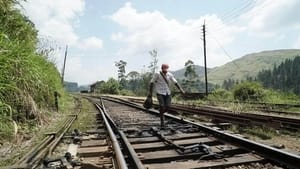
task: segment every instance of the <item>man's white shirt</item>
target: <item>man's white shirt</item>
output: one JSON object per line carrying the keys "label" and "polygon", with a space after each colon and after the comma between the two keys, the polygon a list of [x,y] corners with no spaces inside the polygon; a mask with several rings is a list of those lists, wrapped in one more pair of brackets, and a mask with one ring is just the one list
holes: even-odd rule
{"label": "man's white shirt", "polygon": [[168,85],[164,79],[162,74],[158,72],[159,73],[155,73],[152,78],[150,82],[155,84],[155,86],[157,94],[168,95],[172,94],[171,93],[170,88],[169,89],[170,82],[175,83],[173,84],[177,83],[177,82],[172,73],[168,72],[167,73],[165,76],[167,81],[168,81],[169,85]]}

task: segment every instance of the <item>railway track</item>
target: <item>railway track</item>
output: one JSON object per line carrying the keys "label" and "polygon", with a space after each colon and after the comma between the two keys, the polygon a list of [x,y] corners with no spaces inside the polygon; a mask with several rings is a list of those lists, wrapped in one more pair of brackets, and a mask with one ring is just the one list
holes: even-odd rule
{"label": "railway track", "polygon": [[85,133],[85,137],[82,138],[76,155],[81,158],[80,165],[76,168],[80,169],[101,168],[112,168],[127,169],[127,165],[124,159],[125,159],[118,143],[117,138],[112,129],[101,107],[94,101],[92,101],[95,105],[97,109],[96,118],[97,119],[96,124],[92,129]]}
{"label": "railway track", "polygon": [[[89,130],[82,132],[75,130],[70,134],[66,134],[72,124],[71,120],[62,126],[60,135],[51,135],[51,138],[46,137],[44,141],[31,151],[15,165],[7,168],[25,168],[62,169],[68,168],[79,169],[106,169],[110,168],[117,169],[158,169],[171,168],[175,169],[204,168],[255,168],[290,168],[294,169],[299,168],[300,156],[281,151],[277,149],[253,142],[243,138],[201,125],[170,115],[166,115],[166,128],[160,128],[159,117],[157,112],[152,110],[146,110],[136,104],[112,98],[88,98],[97,109],[89,114],[96,119],[96,123],[89,126]],[[58,144],[63,144],[68,140],[68,148],[62,156],[58,157],[53,157],[49,156]]]}
{"label": "railway track", "polygon": [[68,145],[67,155],[69,153],[69,160],[67,157],[51,159],[44,160],[44,168],[55,169],[63,169],[67,168],[78,169],[128,169],[127,164],[124,157],[116,136],[113,131],[109,123],[107,118],[103,112],[102,108],[93,99],[89,99],[95,106],[96,109],[89,114],[96,119],[96,124],[91,124],[87,130],[83,132],[75,132],[76,134],[73,133],[71,137],[72,139],[72,143]]}
{"label": "railway track", "polygon": [[[271,163],[271,165],[279,165],[285,168],[299,168],[300,160],[300,156],[289,153],[267,146],[230,134],[178,118],[171,115],[166,115],[166,127],[162,129],[159,128],[159,119],[156,111],[147,111],[154,114],[147,114],[141,106],[121,100],[110,98],[104,98],[103,105],[106,108],[109,118],[114,120],[113,124],[116,131],[120,136],[123,147],[127,154],[126,160],[129,164],[130,168],[146,168],[150,169],[173,168],[225,168],[233,166],[249,165],[248,168],[257,163],[263,168],[266,163]],[[124,107],[125,104],[131,107]]]}
{"label": "railway track", "polygon": [[77,118],[77,117],[81,110],[81,103],[78,98],[75,98],[76,103],[77,107],[75,109],[78,111],[74,114],[70,114],[55,131],[46,134],[42,140],[38,143],[30,150],[26,153],[17,161],[16,161],[13,165],[9,166],[3,168],[14,169],[28,169],[37,168],[41,166],[45,158],[53,153],[54,150],[63,138],[73,123]]}
{"label": "railway track", "polygon": [[[100,107],[95,102],[96,110],[88,114],[96,119],[96,124],[90,124],[89,129],[83,132],[75,129],[71,133],[69,130],[73,124],[74,121],[78,118],[81,108],[79,110],[76,114],[69,116],[60,126],[57,131],[46,135],[45,138],[28,152],[19,160],[14,165],[3,167],[6,169],[35,169],[33,168],[43,169],[94,169],[98,168],[105,169],[113,168],[118,169],[127,169],[127,165],[125,161],[116,137]],[[64,147],[63,150],[56,150],[58,147]],[[53,152],[58,153],[53,156]]]}
{"label": "railway track", "polygon": [[[248,125],[256,126],[254,125],[266,126],[271,127],[277,129],[285,129],[293,131],[300,131],[300,118],[294,118],[278,116],[248,113],[234,113],[230,111],[223,110],[215,108],[207,107],[202,107],[192,106],[177,104],[172,104],[170,108],[170,111],[177,112],[182,112],[186,114],[190,114],[195,115],[193,114],[207,116],[219,122],[228,122],[237,124],[241,125],[245,125],[250,126]],[[142,103],[144,101],[140,99],[128,99],[131,101],[138,103]],[[154,107],[158,107],[158,104],[154,103]],[[121,100],[123,99],[118,99]]]}

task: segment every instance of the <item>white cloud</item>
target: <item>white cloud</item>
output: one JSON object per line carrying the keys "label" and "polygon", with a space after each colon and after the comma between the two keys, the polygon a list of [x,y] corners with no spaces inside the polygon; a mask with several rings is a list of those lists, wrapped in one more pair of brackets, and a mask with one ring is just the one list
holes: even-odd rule
{"label": "white cloud", "polygon": [[121,40],[123,38],[123,34],[120,32],[116,33],[113,33],[111,37],[111,40],[116,41]]}
{"label": "white cloud", "polygon": [[26,2],[22,3],[25,10],[25,14],[33,21],[39,31],[39,34],[43,36],[47,36],[51,37],[57,41],[62,44],[66,44],[75,45],[79,38],[77,34],[75,33],[74,28],[74,24],[76,17],[77,17],[83,14],[85,6],[84,0],[29,0]]}
{"label": "white cloud", "polygon": [[86,39],[84,39],[80,44],[79,42],[79,47],[80,49],[89,50],[94,50],[101,49],[103,46],[103,41],[101,39],[94,37],[90,37]]}
{"label": "white cloud", "polygon": [[53,19],[49,19],[47,22],[43,23],[43,27],[39,29],[39,34],[44,36],[48,36],[54,39],[61,44],[68,44],[72,45],[76,44],[76,43],[79,38],[75,33],[73,29],[72,25],[68,24],[63,24],[57,20]]}
{"label": "white cloud", "polygon": [[60,71],[63,64],[63,58],[65,50],[65,46],[67,43],[69,47],[68,58],[67,56],[66,74],[65,79],[69,81],[76,81],[82,84],[88,82],[92,82],[92,79],[97,79],[97,73],[89,73],[92,72],[97,72],[96,70],[92,70],[94,67],[84,68],[85,65],[82,62],[84,57],[83,55],[74,57],[74,50],[80,53],[87,50],[92,51],[102,49],[103,45],[102,39],[92,36],[87,38],[83,38],[75,32],[75,28],[80,25],[79,17],[84,14],[85,6],[85,0],[28,0],[28,1],[21,3],[24,8],[24,12],[35,25],[39,33],[40,37],[44,37],[52,41],[55,41],[55,45],[59,46],[53,55],[53,59],[55,62],[59,71]]}
{"label": "white cloud", "polygon": [[[203,59],[202,40],[200,39],[202,36],[202,26],[204,22],[204,19],[208,20],[218,27],[225,26],[222,32],[216,33],[213,35],[222,40],[222,44],[226,45],[230,43],[234,40],[232,34],[240,31],[243,29],[236,27],[231,27],[224,25],[218,17],[214,15],[208,15],[192,20],[187,20],[184,24],[174,19],[168,19],[161,13],[157,11],[149,12],[139,12],[131,6],[131,3],[127,3],[110,17],[110,18],[128,31],[123,32],[119,32],[112,35],[112,39],[123,43],[123,47],[119,50],[119,55],[126,56],[129,58],[129,62],[137,62],[134,60],[143,60],[144,62],[138,64],[147,64],[144,60],[149,61],[150,59],[148,52],[153,49],[158,49],[159,61],[161,63],[165,62],[170,64],[173,68],[172,69],[182,68],[185,62],[189,59],[193,60],[197,64],[203,64]],[[209,61],[209,65],[219,65],[230,59],[224,56],[217,45],[212,38],[207,38],[208,46],[208,51],[210,52]],[[142,56],[148,57],[144,59],[141,59]],[[208,36],[211,37],[211,36],[208,31]]]}
{"label": "white cloud", "polygon": [[300,11],[299,9],[300,1],[296,0],[267,0],[261,1],[263,0],[257,0],[254,8],[240,17],[243,19],[247,24],[248,22],[249,29],[257,31],[261,31],[270,32],[270,30],[274,30],[272,31],[278,30],[289,27],[290,28],[294,28],[299,27],[300,23],[299,21]]}
{"label": "white cloud", "polygon": [[65,80],[68,81],[78,82],[80,85],[84,85],[93,83],[97,81],[98,80],[107,80],[109,76],[110,77],[115,76],[117,73],[117,69],[114,65],[114,62],[110,59],[112,58],[107,58],[103,61],[103,57],[97,57],[92,59],[91,58],[92,62],[87,61],[87,59],[82,55],[78,54],[80,55],[68,55],[67,60],[65,74]]}
{"label": "white cloud", "polygon": [[[97,79],[95,78],[93,73],[90,73],[91,70],[89,69],[84,68],[82,64],[82,58],[80,57],[69,57],[67,61],[65,73],[65,80],[68,81],[79,82],[80,85],[82,85],[85,83],[89,82],[93,82],[94,80],[92,79]],[[78,78],[79,76],[80,78],[80,79]]]}

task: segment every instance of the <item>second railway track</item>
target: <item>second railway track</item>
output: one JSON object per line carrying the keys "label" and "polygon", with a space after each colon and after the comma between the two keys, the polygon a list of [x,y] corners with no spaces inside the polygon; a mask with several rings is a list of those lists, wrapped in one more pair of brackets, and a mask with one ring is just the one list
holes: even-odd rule
{"label": "second railway track", "polygon": [[[176,112],[183,112],[186,114],[198,115],[202,115],[210,117],[214,119],[215,120],[222,122],[229,122],[244,125],[255,125],[266,126],[271,127],[277,129],[285,129],[293,131],[300,131],[300,119],[297,117],[287,117],[271,115],[262,114],[246,113],[242,112],[238,113],[234,113],[230,111],[209,107],[204,107],[192,106],[177,104],[172,104],[170,108],[171,111]],[[132,99],[132,98],[128,100],[130,100],[137,103],[142,103],[143,101],[144,100],[138,99]],[[155,107],[158,107],[158,104],[154,104]]]}
{"label": "second railway track", "polygon": [[278,165],[284,168],[299,168],[300,158],[298,155],[292,154],[270,147],[233,135],[229,134],[178,118],[168,115],[166,121],[166,127],[162,129],[159,128],[159,117],[155,114],[148,114],[140,107],[134,104],[110,98],[104,98],[103,106],[109,115],[109,119],[114,120],[115,129],[121,139],[123,147],[123,151],[127,153],[126,160],[130,167],[128,168],[146,168],[150,169],[173,168],[219,168],[240,167],[247,164],[247,168],[258,168],[257,165],[262,168],[271,168],[264,165],[269,165],[274,168]]}

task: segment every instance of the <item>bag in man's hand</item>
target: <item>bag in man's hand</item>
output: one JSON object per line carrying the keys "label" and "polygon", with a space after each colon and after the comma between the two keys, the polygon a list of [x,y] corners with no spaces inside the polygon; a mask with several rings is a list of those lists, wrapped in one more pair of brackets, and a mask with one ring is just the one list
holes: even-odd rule
{"label": "bag in man's hand", "polygon": [[153,107],[153,102],[152,97],[148,96],[144,102],[143,105],[144,108],[149,109]]}

